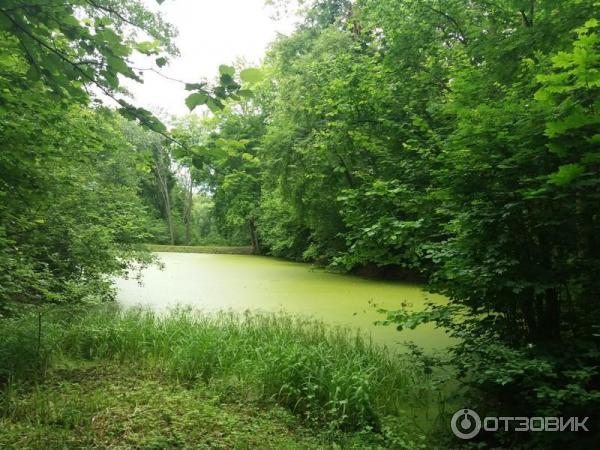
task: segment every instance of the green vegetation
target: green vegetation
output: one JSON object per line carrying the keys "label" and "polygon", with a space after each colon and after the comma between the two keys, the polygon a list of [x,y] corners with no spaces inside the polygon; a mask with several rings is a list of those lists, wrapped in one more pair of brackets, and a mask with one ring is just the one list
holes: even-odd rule
{"label": "green vegetation", "polygon": [[[223,110],[187,132],[200,143],[188,153],[202,159],[213,192],[217,222],[246,231],[255,248],[271,255],[318,262],[339,270],[361,271],[373,267],[384,273],[399,268],[418,272],[427,282],[428,290],[445,295],[450,301],[415,314],[407,308],[388,312],[388,321],[403,329],[431,321],[448,329],[459,341],[451,355],[470,397],[468,404],[480,413],[493,416],[577,416],[597,419],[600,408],[599,330],[600,316],[600,164],[600,4],[596,1],[513,0],[499,1],[322,0],[307,5],[304,22],[292,35],[275,41],[263,65],[264,80],[254,83],[254,97],[241,102],[228,102]],[[541,433],[485,433],[476,439],[481,446],[551,448],[592,442],[600,430],[584,435]]]}
{"label": "green vegetation", "polygon": [[211,246],[183,246],[179,245],[175,246],[167,245],[148,245],[147,249],[152,252],[164,252],[187,253],[216,254],[238,254],[247,255],[252,254],[252,247],[233,247],[229,246],[225,247]]}
{"label": "green vegetation", "polygon": [[[53,371],[29,392],[35,376],[45,372],[44,355],[74,360],[93,359],[91,370],[119,379],[118,364],[142,364],[144,371],[159,368],[164,379],[140,378],[142,392],[168,380],[178,386],[217,378],[242,391],[250,386],[261,401],[271,399],[329,431],[351,430],[389,446],[404,446],[409,434],[399,405],[414,396],[422,381],[384,351],[281,319],[276,325],[257,318],[240,327],[231,319],[194,323],[183,316],[162,322],[147,316],[86,316],[63,327],[56,322],[39,336],[32,321],[13,319],[48,303],[70,305],[113,298],[110,279],[154,261],[145,244],[252,247],[252,252],[318,263],[339,271],[377,270],[419,273],[430,291],[448,297],[448,303],[417,312],[409,308],[386,311],[388,323],[404,328],[432,322],[448,330],[459,342],[449,353],[468,406],[487,416],[580,416],[599,423],[600,389],[600,3],[596,0],[301,0],[299,28],[273,42],[261,68],[221,65],[215,83],[186,81],[188,109],[205,108],[207,114],[161,120],[129,102],[121,79],[141,81],[143,71],[133,65],[135,56],[152,57],[156,72],[178,54],[173,42],[176,31],[140,0],[2,0],[0,10],[0,324],[5,333],[1,342],[2,405],[15,399],[34,408],[10,417],[26,426],[52,426],[57,383],[69,382]],[[482,433],[471,444],[491,448],[592,448],[600,429],[586,433]],[[174,353],[161,331],[168,329],[181,339]],[[72,398],[60,400],[66,411],[78,402]],[[442,446],[461,445],[445,435]],[[388,433],[387,416],[399,418]],[[102,391],[85,382],[94,398]],[[113,399],[97,399],[109,409]]]}
{"label": "green vegetation", "polygon": [[0,445],[5,449],[83,448],[89,449],[122,448],[157,449],[180,448],[211,449],[253,449],[257,448],[288,449],[319,448],[322,441],[284,410],[273,406],[266,408],[226,398],[220,392],[202,385],[190,389],[150,372],[130,371],[124,367],[95,363],[55,371],[47,381],[33,389],[12,391],[4,406],[9,409],[0,420]]}
{"label": "green vegetation", "polygon": [[323,324],[285,316],[237,315],[201,316],[182,311],[163,318],[141,311],[119,312],[116,308],[83,309],[79,314],[51,309],[44,318],[42,335],[37,335],[38,319],[35,315],[19,319],[7,319],[0,324],[0,381],[5,387],[0,403],[0,444],[9,445],[20,441],[19,448],[39,448],[50,443],[99,447],[136,444],[143,448],[168,448],[174,445],[196,448],[204,442],[208,449],[236,445],[240,448],[277,448],[281,445],[302,448],[339,442],[359,448],[404,445],[420,449],[436,422],[426,423],[425,417],[436,418],[439,413],[438,392],[426,370],[417,366],[407,357],[402,359],[343,329],[328,330]]}

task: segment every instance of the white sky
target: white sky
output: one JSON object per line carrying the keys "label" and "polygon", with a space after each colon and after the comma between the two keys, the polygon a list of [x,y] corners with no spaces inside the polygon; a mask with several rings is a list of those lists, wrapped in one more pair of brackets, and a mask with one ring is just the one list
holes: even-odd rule
{"label": "white sky", "polygon": [[[289,17],[276,21],[271,18],[273,11],[264,5],[264,0],[166,0],[160,7],[155,0],[144,0],[150,9],[160,11],[165,19],[179,30],[179,35],[175,40],[181,56],[170,60],[169,65],[158,70],[166,76],[192,83],[207,79],[212,82],[217,75],[219,64],[231,64],[240,56],[250,64],[258,66],[269,43],[275,39],[278,33],[290,34],[294,27],[295,18]],[[171,81],[146,70],[143,84],[128,81],[123,84],[134,94],[135,104],[155,112],[161,109],[170,114],[182,115],[189,112],[184,101],[189,92],[185,91],[183,84]],[[133,63],[138,67],[151,67],[147,61],[136,59]]]}

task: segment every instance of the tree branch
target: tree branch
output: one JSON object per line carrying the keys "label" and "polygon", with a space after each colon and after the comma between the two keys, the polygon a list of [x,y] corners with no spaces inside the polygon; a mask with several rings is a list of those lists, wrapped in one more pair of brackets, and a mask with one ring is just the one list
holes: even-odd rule
{"label": "tree branch", "polygon": [[[107,96],[122,106],[124,106],[122,100],[117,98],[115,95],[93,77],[89,75],[79,67],[79,65],[71,60],[61,52],[48,44],[31,33],[20,24],[9,14],[5,10],[0,10],[0,13],[4,15],[13,25],[32,40],[59,57],[62,60],[74,68],[82,77],[95,85]],[[153,129],[152,126],[145,117],[141,116],[135,109],[127,109],[138,121],[162,136],[170,142],[180,146],[185,149],[189,149],[183,144],[175,139],[167,133]],[[20,42],[23,44],[22,40],[17,36]]]}
{"label": "tree branch", "polygon": [[437,14],[442,16],[452,23],[456,29],[458,33],[458,38],[461,43],[468,46],[468,39],[462,28],[456,19],[455,19],[447,13],[443,11],[437,9],[429,5],[425,4],[424,6],[432,11]]}
{"label": "tree branch", "polygon": [[138,28],[141,26],[138,24],[136,24],[125,17],[122,14],[115,10],[106,6],[99,5],[92,0],[85,0],[89,5],[96,9],[101,10],[109,14],[113,14],[115,16],[120,20],[136,28]]}

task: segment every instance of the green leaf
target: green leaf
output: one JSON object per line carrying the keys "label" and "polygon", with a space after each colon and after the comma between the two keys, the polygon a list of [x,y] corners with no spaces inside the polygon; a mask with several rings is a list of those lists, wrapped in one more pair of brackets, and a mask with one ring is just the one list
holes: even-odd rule
{"label": "green leaf", "polygon": [[210,98],[209,97],[206,103],[211,112],[216,113],[223,109],[223,104],[216,99]]}
{"label": "green leaf", "polygon": [[220,75],[227,75],[231,77],[233,77],[235,74],[235,70],[233,67],[226,65],[220,65],[219,67],[219,71]]}
{"label": "green leaf", "polygon": [[137,121],[145,127],[159,133],[166,133],[167,129],[165,125],[149,111],[145,109],[136,107],[121,99],[118,101],[121,106],[118,111],[122,116],[128,119]]}
{"label": "green leaf", "polygon": [[180,146],[175,146],[172,151],[173,156],[177,159],[180,160],[189,157],[189,153],[188,150]]}
{"label": "green leaf", "polygon": [[249,68],[240,72],[240,77],[244,82],[251,83],[261,82],[264,78],[264,73],[259,69],[253,68]]}
{"label": "green leaf", "polygon": [[191,91],[192,90],[202,90],[205,86],[207,84],[203,83],[186,83],[185,86],[185,90]]}
{"label": "green leaf", "polygon": [[549,176],[549,182],[558,186],[561,186],[569,184],[576,178],[584,172],[584,167],[578,164],[568,164],[560,167],[558,172],[554,173]]}
{"label": "green leaf", "polygon": [[242,97],[249,98],[253,98],[254,96],[254,92],[250,90],[241,90],[237,93]]}
{"label": "green leaf", "polygon": [[155,61],[158,67],[164,67],[167,63],[167,59],[164,57],[159,57],[161,58],[157,58]]}
{"label": "green leaf", "polygon": [[197,92],[192,94],[186,98],[185,102],[190,111],[193,111],[197,106],[207,104],[208,99],[209,101],[209,96],[205,93],[201,92]]}
{"label": "green leaf", "polygon": [[159,42],[155,40],[156,41],[149,41],[139,42],[134,44],[136,49],[141,53],[148,55],[154,54],[158,53],[159,47],[160,49],[160,44]]}

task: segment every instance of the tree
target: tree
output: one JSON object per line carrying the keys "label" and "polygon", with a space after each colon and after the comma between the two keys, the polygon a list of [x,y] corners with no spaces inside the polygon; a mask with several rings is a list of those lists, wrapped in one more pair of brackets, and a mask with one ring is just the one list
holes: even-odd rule
{"label": "tree", "polygon": [[[256,218],[258,237],[267,253],[328,263],[338,269],[353,270],[368,266],[412,269],[428,279],[428,289],[446,296],[449,302],[415,314],[403,309],[389,313],[389,320],[401,328],[432,321],[449,329],[462,342],[453,349],[453,362],[471,392],[473,405],[493,415],[592,415],[598,410],[597,327],[599,309],[598,160],[598,3],[592,0],[568,1],[362,0],[355,2],[309,1],[305,21],[292,36],[279,38],[273,45],[263,67],[266,79],[254,87],[253,107],[261,125],[252,134],[252,151],[247,159],[213,158],[211,177],[217,215],[233,218]],[[211,147],[235,155],[246,151],[248,116],[227,114],[215,119]],[[522,445],[558,446],[548,433]],[[500,447],[515,446],[520,439],[505,435],[507,440],[494,443]]]}
{"label": "tree", "polygon": [[[5,150],[0,161],[0,178],[2,182],[0,216],[3,241],[0,251],[5,269],[0,297],[3,307],[14,301],[35,302],[72,300],[91,294],[100,295],[99,286],[108,286],[106,275],[119,273],[133,264],[149,262],[149,256],[140,245],[148,238],[146,213],[137,195],[140,158],[123,138],[118,120],[108,111],[93,111],[74,106],[67,112],[42,96],[36,101],[26,98],[22,105],[2,114],[2,145]],[[50,129],[44,129],[45,121],[56,124]]]}
{"label": "tree", "polygon": [[[175,52],[170,42],[173,33],[170,28],[136,2],[90,1],[34,1],[26,3],[8,0],[0,5],[0,134],[3,150],[0,160],[0,260],[3,270],[0,303],[5,311],[17,302],[69,301],[91,296],[102,296],[108,292],[108,276],[121,273],[137,264],[146,264],[151,258],[141,245],[150,237],[148,214],[138,196],[139,179],[144,176],[145,155],[137,151],[126,141],[123,123],[108,110],[89,107],[90,90],[95,89],[121,102],[121,113],[133,110],[119,97],[119,75],[138,79],[127,58],[135,50],[146,54],[157,53],[159,59]],[[144,111],[136,110],[135,117],[147,125],[160,129],[159,123]],[[151,43],[138,39],[142,31],[153,38]]]}
{"label": "tree", "polygon": [[[180,148],[176,153],[177,158],[190,178],[210,191],[214,202],[214,213],[220,231],[231,243],[238,244],[251,243],[255,253],[259,254],[261,250],[257,229],[258,209],[260,197],[260,162],[257,156],[257,147],[264,125],[261,113],[252,107],[251,100],[243,100],[239,106],[234,101],[212,118],[197,119],[193,118],[178,122],[173,132],[181,142],[186,142],[186,148]],[[193,197],[189,192],[187,198],[190,205]]]}

